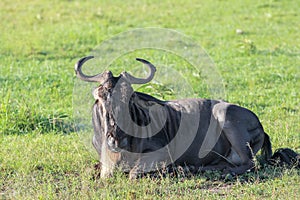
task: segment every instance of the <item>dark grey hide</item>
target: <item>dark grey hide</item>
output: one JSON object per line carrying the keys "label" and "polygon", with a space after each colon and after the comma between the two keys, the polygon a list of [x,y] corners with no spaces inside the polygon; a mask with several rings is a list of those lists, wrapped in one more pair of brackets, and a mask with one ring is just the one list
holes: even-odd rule
{"label": "dark grey hide", "polygon": [[136,78],[125,72],[115,78],[110,71],[93,76],[85,76],[81,70],[83,63],[93,57],[87,57],[82,59],[76,64],[75,69],[77,76],[85,81],[97,82],[101,83],[94,91],[95,103],[93,107],[93,119],[94,133],[93,144],[99,154],[101,166],[101,177],[104,178],[113,174],[113,170],[117,167],[129,172],[130,178],[134,178],[140,173],[152,171],[164,165],[179,165],[191,166],[198,170],[222,170],[236,174],[241,174],[254,167],[253,158],[261,148],[266,161],[271,158],[272,152],[270,140],[256,115],[248,109],[219,100],[195,99],[189,99],[170,101],[162,101],[143,93],[133,91],[131,84],[144,84],[152,80],[155,72],[155,67],[149,62],[141,59],[137,59],[148,66],[151,71],[149,77],[142,79]]}

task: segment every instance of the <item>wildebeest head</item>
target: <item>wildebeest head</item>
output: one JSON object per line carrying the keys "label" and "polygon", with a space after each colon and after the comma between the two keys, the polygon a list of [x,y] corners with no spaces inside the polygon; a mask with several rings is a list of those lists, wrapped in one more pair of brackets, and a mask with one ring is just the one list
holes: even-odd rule
{"label": "wildebeest head", "polygon": [[[126,72],[122,72],[119,76],[113,76],[112,71],[107,71],[93,76],[89,76],[84,74],[81,69],[83,64],[88,60],[93,58],[93,56],[89,56],[83,58],[79,60],[75,66],[75,70],[77,77],[84,81],[91,82],[98,82],[100,85],[94,90],[93,94],[96,101],[93,108],[93,123],[95,135],[94,134],[93,144],[100,156],[100,158],[104,150],[106,154],[111,154],[110,158],[111,157],[115,156],[114,153],[118,153],[122,149],[126,148],[126,143],[127,141],[124,135],[116,123],[116,119],[115,115],[121,113],[122,107],[119,103],[124,104],[127,106],[130,98],[134,91],[130,84],[144,84],[149,82],[153,79],[156,68],[149,62],[143,59],[137,58],[136,60],[141,62],[146,65],[150,69],[150,73],[148,77],[144,78],[137,78],[133,76]],[[111,152],[107,152],[107,146],[110,151]]]}

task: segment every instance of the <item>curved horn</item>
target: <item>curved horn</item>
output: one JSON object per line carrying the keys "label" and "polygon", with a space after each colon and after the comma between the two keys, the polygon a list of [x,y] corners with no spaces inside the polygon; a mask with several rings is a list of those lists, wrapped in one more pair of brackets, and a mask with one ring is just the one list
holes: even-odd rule
{"label": "curved horn", "polygon": [[93,76],[90,76],[83,74],[82,69],[81,71],[82,66],[86,61],[91,59],[95,57],[93,56],[86,56],[88,57],[81,58],[75,65],[75,72],[77,77],[84,81],[91,82],[102,82],[104,78],[103,75],[103,73],[98,74]]}
{"label": "curved horn", "polygon": [[153,78],[156,71],[156,69],[154,65],[148,61],[140,58],[136,58],[137,61],[141,62],[146,65],[147,65],[150,70],[150,75],[146,78],[145,79],[141,78],[137,78],[125,72],[125,78],[132,84],[144,84],[150,82]]}

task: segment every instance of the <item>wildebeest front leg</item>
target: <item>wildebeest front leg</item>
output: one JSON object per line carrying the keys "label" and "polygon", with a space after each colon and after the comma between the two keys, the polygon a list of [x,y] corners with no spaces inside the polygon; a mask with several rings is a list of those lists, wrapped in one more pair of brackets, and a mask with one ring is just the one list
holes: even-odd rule
{"label": "wildebeest front leg", "polygon": [[103,167],[102,165],[100,176],[102,178],[106,178],[112,176],[114,168],[113,166],[108,166],[104,165]]}
{"label": "wildebeest front leg", "polygon": [[163,153],[161,154],[157,154],[155,153],[154,155],[150,153],[144,153],[146,154],[142,154],[141,156],[136,162],[132,169],[130,170],[129,175],[129,179],[131,179],[132,180],[137,178],[139,174],[147,173],[149,172],[158,170],[165,166],[165,165],[168,161],[168,159]]}
{"label": "wildebeest front leg", "polygon": [[230,167],[228,168],[228,172],[232,172],[236,174],[242,174],[248,170],[253,168],[254,167],[253,156],[252,151],[250,145],[250,137],[248,132],[245,127],[240,124],[237,122],[231,123],[233,122],[225,122],[223,129],[223,132],[230,143],[231,145],[231,152],[228,158],[230,163],[234,164],[235,166],[234,167]]}

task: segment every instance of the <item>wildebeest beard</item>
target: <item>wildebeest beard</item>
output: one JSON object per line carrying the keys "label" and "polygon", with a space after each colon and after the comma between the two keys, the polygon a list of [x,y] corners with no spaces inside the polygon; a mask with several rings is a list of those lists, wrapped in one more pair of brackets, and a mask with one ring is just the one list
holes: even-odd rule
{"label": "wildebeest beard", "polygon": [[[96,103],[100,109],[105,110],[105,112],[99,112],[105,114],[101,118],[102,127],[107,127],[101,129],[105,135],[108,148],[113,152],[119,152],[126,151],[134,153],[141,153],[152,152],[164,147],[175,137],[178,129],[181,115],[174,109],[169,106],[165,106],[164,102],[157,99],[149,95],[138,92],[134,92],[130,84],[126,82],[122,82],[120,87],[115,87],[118,80],[110,80],[98,87],[97,92],[98,99]],[[132,132],[125,132],[118,124],[117,119],[123,119],[127,122],[128,120],[127,126],[132,126],[134,124],[138,126],[143,127],[153,123],[152,126],[159,126],[160,122],[154,121],[162,119],[158,116],[151,119],[150,114],[150,108],[158,104],[162,110],[163,109],[166,114],[167,120],[163,127],[156,133],[151,131],[142,133],[135,130]],[[123,107],[127,105],[129,113],[124,111]],[[162,111],[161,109],[159,113],[151,113],[154,115],[159,115]],[[113,98],[113,96],[117,96],[121,98]]]}

